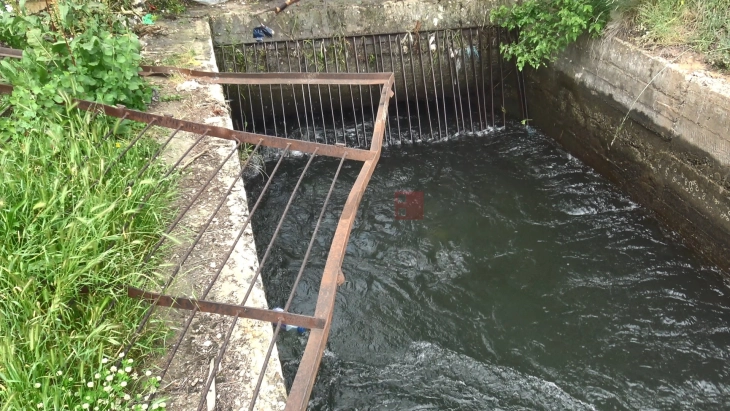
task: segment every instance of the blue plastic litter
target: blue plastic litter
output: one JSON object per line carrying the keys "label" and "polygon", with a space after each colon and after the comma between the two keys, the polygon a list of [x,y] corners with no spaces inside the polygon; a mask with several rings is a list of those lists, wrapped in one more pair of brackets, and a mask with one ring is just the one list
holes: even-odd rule
{"label": "blue plastic litter", "polygon": [[262,42],[265,36],[266,37],[273,37],[274,33],[274,31],[270,28],[262,24],[262,25],[254,28],[253,31],[253,36],[256,40],[258,42]]}
{"label": "blue plastic litter", "polygon": [[[307,329],[303,327],[299,326],[295,326],[282,323],[280,327],[286,331],[289,331],[296,330],[299,335],[303,335],[306,333]],[[283,309],[279,307],[275,307],[272,311],[283,312]]]}

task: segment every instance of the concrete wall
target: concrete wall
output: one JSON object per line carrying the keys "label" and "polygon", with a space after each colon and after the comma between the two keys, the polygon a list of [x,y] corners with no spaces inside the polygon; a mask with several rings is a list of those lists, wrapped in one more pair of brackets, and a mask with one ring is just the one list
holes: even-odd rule
{"label": "concrete wall", "polygon": [[651,209],[670,228],[679,232],[689,245],[725,269],[730,269],[730,193],[730,83],[720,77],[654,57],[621,40],[613,39],[602,41],[584,41],[572,47],[547,69],[528,72],[528,99],[534,124],[547,132],[572,153],[617,184],[637,201]]}
{"label": "concrete wall", "polygon": [[398,1],[382,0],[303,0],[277,15],[272,12],[254,16],[254,13],[278,3],[258,4],[225,4],[218,10],[212,13],[212,24],[213,40],[215,44],[233,44],[253,42],[252,29],[260,24],[265,24],[275,30],[274,40],[291,40],[315,38],[327,38],[340,36],[397,33],[416,30],[417,25],[423,31],[439,29],[482,26],[488,23],[488,11],[498,5],[512,3],[512,0],[402,0]]}

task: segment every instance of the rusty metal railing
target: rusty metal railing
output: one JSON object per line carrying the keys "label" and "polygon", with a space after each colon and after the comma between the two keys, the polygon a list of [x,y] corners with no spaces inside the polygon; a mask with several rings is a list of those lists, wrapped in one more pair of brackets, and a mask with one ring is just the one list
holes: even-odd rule
{"label": "rusty metal railing", "polygon": [[[160,372],[163,381],[196,314],[200,312],[213,313],[234,318],[215,358],[212,371],[206,379],[197,409],[204,409],[208,392],[216,377],[236,324],[240,318],[256,320],[276,325],[248,408],[253,411],[282,324],[305,327],[310,330],[305,350],[288,396],[286,410],[305,410],[312,390],[329,334],[334,309],[337,286],[345,280],[341,268],[349,238],[361,199],[380,156],[386,125],[387,111],[394,79],[393,73],[348,74],[344,73],[263,73],[249,74],[215,73],[164,67],[143,67],[142,75],[168,75],[174,73],[196,78],[201,82],[230,85],[291,87],[332,86],[375,86],[379,88],[379,101],[374,111],[373,126],[367,149],[348,146],[348,141],[329,140],[326,134],[318,139],[297,139],[233,130],[130,109],[123,106],[112,106],[76,99],[77,108],[129,121],[146,122],[147,126],[140,132],[108,167],[113,167],[117,160],[126,154],[153,125],[172,130],[150,160],[137,174],[138,179],[150,170],[150,166],[180,131],[196,134],[195,142],[167,169],[164,178],[185,167],[182,163],[204,139],[216,138],[234,141],[235,145],[222,162],[218,165],[179,213],[165,233],[170,234],[225,165],[244,143],[254,145],[253,154],[265,147],[279,151],[279,158],[264,187],[241,226],[235,239],[224,255],[225,259],[197,299],[165,294],[227,200],[253,155],[248,157],[240,173],[227,190],[172,270],[159,293],[128,287],[128,297],[144,299],[151,303],[123,351],[127,353],[148,324],[156,307],[169,307],[189,312],[175,342],[170,347]],[[247,301],[260,275],[302,180],[314,160],[319,157],[333,157],[340,160],[323,204],[300,268],[282,312],[248,306]],[[253,217],[286,155],[294,151],[310,154],[252,280],[239,304],[226,304],[206,299]],[[362,162],[362,166],[342,209],[322,274],[316,308],[312,315],[291,313],[291,305],[343,165],[346,160]],[[148,263],[169,236],[163,236],[143,259]],[[4,56],[19,57],[17,51],[0,50]],[[0,84],[0,93],[12,92],[12,86]],[[151,190],[137,211],[141,209],[153,193]],[[310,104],[309,111],[316,111],[315,106]],[[108,140],[110,133],[100,141]]]}

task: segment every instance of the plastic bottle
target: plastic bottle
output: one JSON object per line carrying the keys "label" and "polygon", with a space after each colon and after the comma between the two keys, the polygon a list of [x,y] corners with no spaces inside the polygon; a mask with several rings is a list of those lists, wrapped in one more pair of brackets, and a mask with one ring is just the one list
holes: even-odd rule
{"label": "plastic bottle", "polygon": [[[306,333],[306,328],[299,326],[290,325],[282,323],[280,327],[286,331],[289,331],[296,330],[298,334],[302,335]],[[277,307],[271,311],[284,312],[283,308]]]}

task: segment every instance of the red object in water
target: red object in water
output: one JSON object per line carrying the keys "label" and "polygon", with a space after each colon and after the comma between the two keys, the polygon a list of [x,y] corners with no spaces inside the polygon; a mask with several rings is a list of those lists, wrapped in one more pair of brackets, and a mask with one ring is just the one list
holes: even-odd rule
{"label": "red object in water", "polygon": [[422,220],[424,217],[424,193],[421,191],[395,191],[395,220]]}

